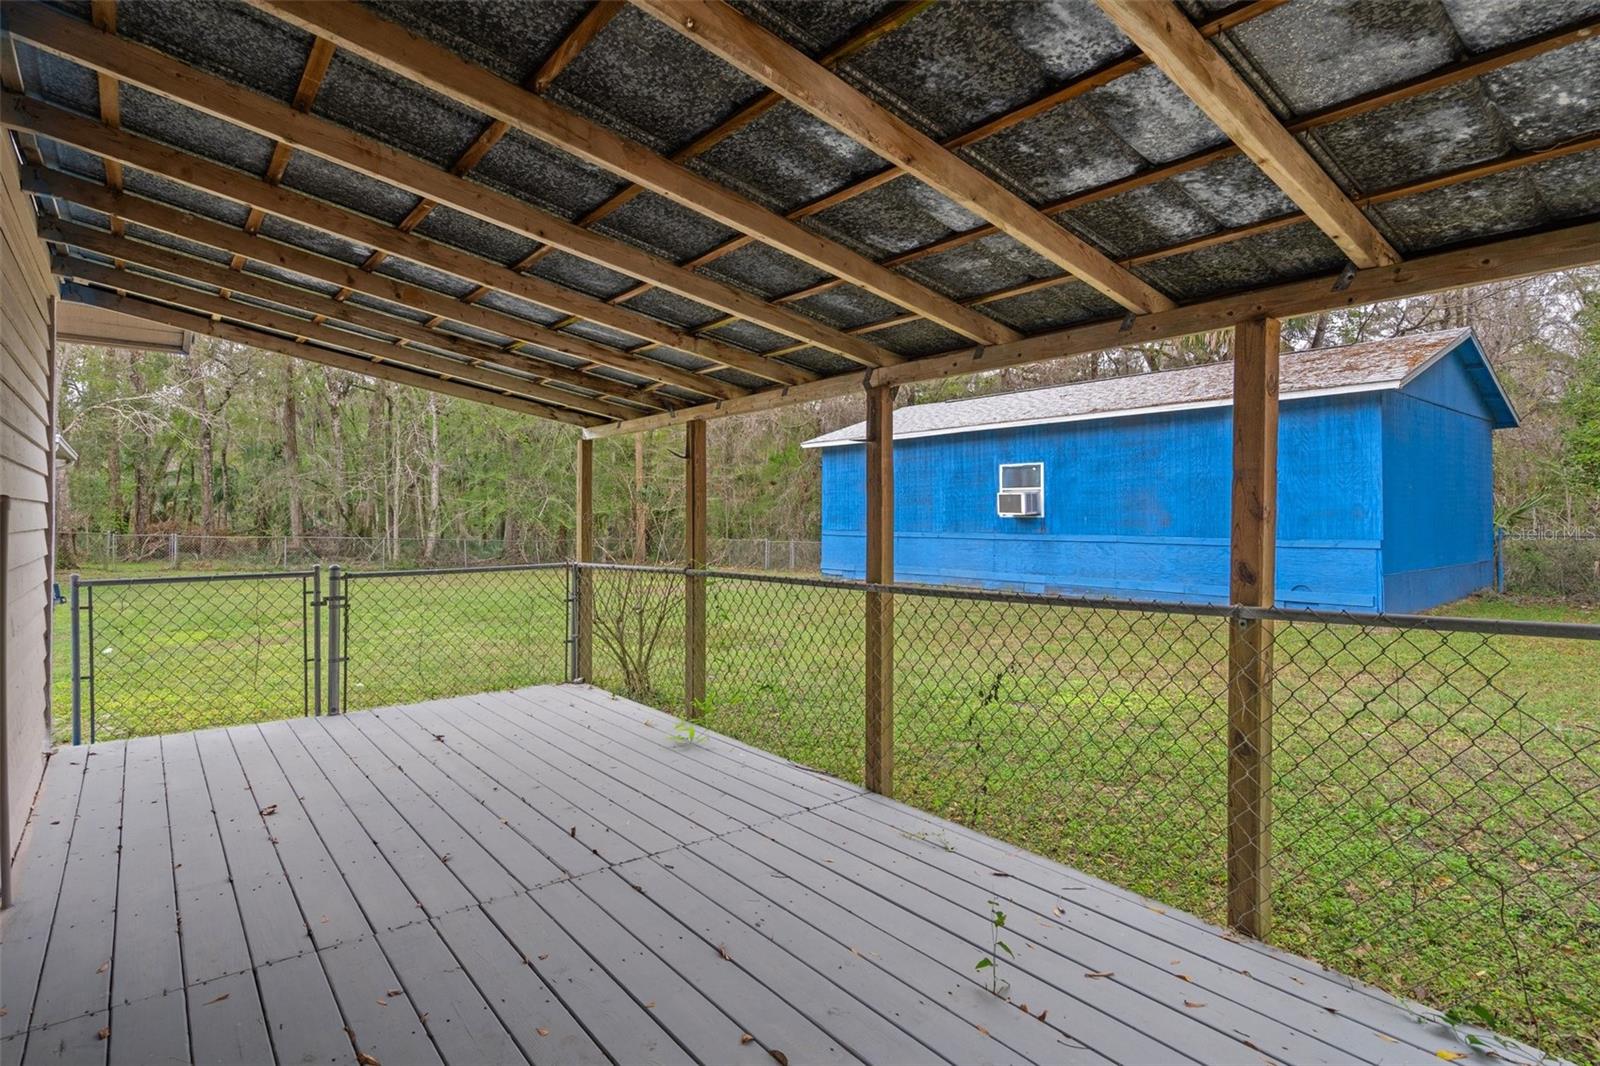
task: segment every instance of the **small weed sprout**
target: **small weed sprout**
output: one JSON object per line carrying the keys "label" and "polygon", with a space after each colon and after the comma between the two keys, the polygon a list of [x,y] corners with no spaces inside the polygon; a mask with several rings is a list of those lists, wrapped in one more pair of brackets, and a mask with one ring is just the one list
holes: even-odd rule
{"label": "small weed sprout", "polygon": [[681,719],[676,725],[673,732],[674,739],[680,743],[692,745],[699,742],[703,736],[703,732],[692,723]]}
{"label": "small weed sprout", "polygon": [[999,952],[1003,950],[1008,957],[1014,957],[1014,953],[1008,944],[999,938],[1001,930],[1005,927],[1006,919],[1005,913],[999,909],[997,901],[990,899],[988,903],[990,910],[991,947],[988,954],[978,960],[975,967],[977,971],[990,970],[988,988],[991,993],[999,997],[1005,997],[1009,990],[1009,982],[1000,978],[999,963]]}
{"label": "small weed sprout", "polygon": [[955,848],[950,842],[943,829],[941,829],[933,832],[921,831],[910,831],[902,830],[902,835],[909,839],[927,843],[937,847],[946,852],[955,852]]}

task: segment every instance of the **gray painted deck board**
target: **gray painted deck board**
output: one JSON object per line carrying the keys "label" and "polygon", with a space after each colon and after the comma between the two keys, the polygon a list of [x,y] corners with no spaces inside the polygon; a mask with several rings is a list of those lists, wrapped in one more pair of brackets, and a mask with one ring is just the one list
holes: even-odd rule
{"label": "gray painted deck board", "polygon": [[82,787],[85,753],[82,749],[59,752],[52,758],[34,809],[28,821],[14,868],[15,884],[32,886],[32,891],[19,895],[4,917],[0,948],[0,1033],[7,1040],[17,1037],[15,1048],[19,1057],[24,1046],[55,913]]}
{"label": "gray painted deck board", "polygon": [[[586,686],[553,686],[374,711],[62,750],[51,761],[17,861],[19,903],[0,919],[5,1063],[350,1063],[359,1053],[382,1063],[712,1063],[831,1062],[1072,1063],[1143,1062],[1420,1063],[1461,1045],[1384,994],[1061,865],[710,733],[689,744],[673,738],[673,717]],[[988,899],[1008,911],[1010,1000],[991,995],[972,966],[988,947]]]}

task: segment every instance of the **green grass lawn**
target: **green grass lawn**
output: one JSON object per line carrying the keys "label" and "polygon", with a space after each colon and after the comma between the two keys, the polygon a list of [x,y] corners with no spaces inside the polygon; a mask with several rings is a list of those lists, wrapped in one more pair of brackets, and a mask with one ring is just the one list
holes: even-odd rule
{"label": "green grass lawn", "polygon": [[[1571,1059],[1600,1060],[1600,642],[1293,624],[1278,624],[1275,657],[1273,942],[1396,992],[1498,1027]],[[1032,606],[905,595],[897,597],[895,777],[898,797],[1213,920],[1224,915],[1226,815],[1226,621],[1178,614]],[[101,738],[302,714],[307,699],[300,583],[275,581],[95,590],[96,720]],[[717,579],[709,582],[706,725],[833,774],[860,781],[863,746],[862,608],[859,592]],[[558,570],[362,579],[351,584],[346,704],[353,709],[560,680],[566,675],[566,572]],[[670,575],[595,574],[595,681],[669,711],[682,709],[682,580]],[[1486,596],[1450,606],[1457,616],[1600,622],[1596,610]],[[67,617],[58,613],[57,696],[67,708]]]}

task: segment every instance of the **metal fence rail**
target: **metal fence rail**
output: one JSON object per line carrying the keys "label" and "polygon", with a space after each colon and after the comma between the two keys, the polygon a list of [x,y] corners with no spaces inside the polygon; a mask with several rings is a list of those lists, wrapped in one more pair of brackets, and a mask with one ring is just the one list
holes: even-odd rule
{"label": "metal fence rail", "polygon": [[[1261,786],[1270,799],[1264,845],[1272,941],[1387,988],[1579,1060],[1595,1057],[1592,1020],[1600,1015],[1600,695],[1600,626],[1423,616],[1379,616],[1083,599],[650,566],[549,564],[481,569],[341,571],[290,574],[79,582],[73,593],[90,739],[407,702],[574,678],[579,661],[590,664],[584,679],[824,771],[861,782],[865,752],[865,611],[868,592],[893,595],[893,779],[896,798],[975,827],[1214,921],[1226,917],[1231,809],[1229,683],[1248,664],[1229,663],[1230,626],[1267,625],[1272,687]],[[685,708],[687,578],[706,583],[705,697]]]}

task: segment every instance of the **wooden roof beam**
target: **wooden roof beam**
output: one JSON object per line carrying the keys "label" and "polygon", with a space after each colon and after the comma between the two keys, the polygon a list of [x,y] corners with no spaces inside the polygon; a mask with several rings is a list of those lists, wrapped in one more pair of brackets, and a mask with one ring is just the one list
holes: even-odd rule
{"label": "wooden roof beam", "polygon": [[[989,343],[1016,337],[1015,331],[798,224],[604,126],[520,88],[348,0],[249,0],[253,5],[308,32],[330,37],[345,49],[402,74],[439,93],[589,163],[609,171],[829,273],[843,277],[881,297],[980,342]],[[761,317],[716,302],[717,307],[803,340],[818,342],[781,315]],[[895,358],[860,360],[860,342],[845,348],[821,344],[859,361],[884,365]],[[624,271],[680,292],[675,286],[633,271]],[[812,324],[816,322],[786,308],[779,309]],[[576,251],[559,240],[552,240],[566,250]],[[581,226],[563,223],[582,235]]]}
{"label": "wooden roof beam", "polygon": [[[520,342],[514,356],[536,362],[541,376],[612,395],[625,396],[634,386],[555,363],[545,363],[537,352],[541,349],[591,361],[587,369],[610,367],[717,399],[728,399],[748,391],[714,379],[649,360],[488,307],[460,302],[451,296],[382,275],[364,273],[358,267],[268,239],[183,210],[123,193],[116,194],[85,180],[38,166],[21,170],[21,186],[30,193],[61,198],[169,234],[390,302],[430,313],[430,329],[452,321],[508,336]],[[521,354],[521,343],[534,347],[533,355]]]}
{"label": "wooden roof beam", "polygon": [[66,281],[61,288],[62,299],[98,307],[202,335],[210,336],[346,371],[555,421],[543,405],[494,392],[450,379],[440,378],[313,345],[307,342],[260,331],[97,288]]}
{"label": "wooden roof beam", "polygon": [[[8,93],[0,98],[0,124],[50,137],[214,194],[390,253],[545,306],[575,314],[656,343],[783,383],[814,381],[816,375],[719,342],[693,337],[663,322],[531,275],[522,275],[476,255],[396,229],[362,215],[285,188],[273,186],[230,169],[121,130],[111,130],[93,121],[41,101]],[[708,380],[701,389],[715,388]]]}
{"label": "wooden roof beam", "polygon": [[[429,330],[412,322],[366,309],[263,276],[238,274],[217,264],[74,223],[57,220],[40,220],[37,228],[41,238],[227,290],[290,307],[313,317],[313,321],[360,327],[398,338],[401,343],[421,344],[446,351],[491,374],[501,387],[515,389],[528,397],[613,419],[638,417],[639,409],[606,397],[575,393],[550,387],[541,367],[535,360],[510,355],[466,339]],[[498,365],[540,375],[535,381],[498,373]],[[640,402],[650,410],[671,409],[654,396]]]}
{"label": "wooden roof beam", "polygon": [[1276,117],[1223,56],[1209,44],[1179,8],[1168,0],[1097,0],[1102,10],[1252,161],[1331,238],[1358,268],[1392,265],[1400,260],[1399,254]]}
{"label": "wooden roof beam", "polygon": [[[531,92],[542,93],[623,8],[623,0],[596,0],[541,65],[523,84]],[[451,165],[450,172],[458,176],[468,174],[504,137],[511,127],[497,119],[491,121]],[[425,198],[400,222],[400,228],[409,231],[419,225],[439,205]],[[383,253],[377,253],[363,268],[373,270],[382,261]]]}
{"label": "wooden roof beam", "polygon": [[532,397],[540,388],[521,379],[360,335],[174,284],[125,270],[97,265],[81,259],[58,255],[51,259],[52,272],[62,277],[79,279],[112,289],[292,336],[298,340],[333,346],[362,354],[377,363],[475,385],[480,388],[537,404],[544,416],[573,425],[592,426],[611,420],[558,407]]}
{"label": "wooden roof beam", "polygon": [[721,0],[631,0],[637,6],[807,111],[916,177],[1130,310],[1145,313],[1172,308],[1172,300],[1114,263],[1100,251],[1041,214],[1020,197]]}
{"label": "wooden roof beam", "polygon": [[[160,51],[117,37],[108,37],[79,20],[36,3],[8,8],[8,31],[38,47],[223,120],[312,153],[336,164],[540,242],[552,243],[576,255],[791,336],[818,345],[868,365],[889,365],[900,358],[875,343],[851,337],[789,308],[773,305],[743,290],[689,270],[625,242],[588,231],[520,199],[460,177],[337,124],[174,61]],[[702,338],[693,338],[669,327],[670,333],[644,337],[707,358],[780,383],[793,384],[815,377],[804,370],[764,360],[760,355]],[[584,298],[584,310],[545,300],[538,301],[640,336],[638,329],[615,325],[619,311],[594,298]],[[471,68],[527,100],[539,100],[477,68]],[[361,241],[397,255],[383,240]],[[313,6],[343,9],[343,2]],[[571,292],[546,281],[552,289]]]}
{"label": "wooden roof beam", "polygon": [[686,421],[752,413],[835,396],[858,394],[860,389],[937,380],[1227,328],[1256,317],[1282,318],[1399,299],[1600,263],[1600,222],[1590,222],[1552,231],[1526,235],[1409,260],[1402,264],[1357,271],[1353,278],[1332,274],[1193,304],[1138,318],[1129,328],[1117,317],[1037,335],[1009,345],[964,349],[862,374],[848,373],[786,390],[768,389],[725,403],[705,405],[586,430],[585,437],[598,438],[650,431]]}

